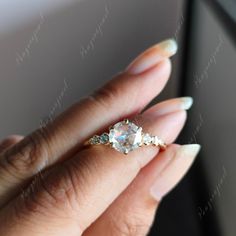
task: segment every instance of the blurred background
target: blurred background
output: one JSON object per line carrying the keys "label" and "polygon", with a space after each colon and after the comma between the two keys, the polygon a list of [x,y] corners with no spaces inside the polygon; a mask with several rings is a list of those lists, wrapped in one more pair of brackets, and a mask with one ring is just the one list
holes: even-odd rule
{"label": "blurred background", "polygon": [[177,96],[193,96],[195,105],[190,112],[187,124],[178,141],[182,143],[201,143],[202,150],[192,169],[178,186],[169,194],[161,205],[150,235],[193,235],[236,236],[236,187],[236,104],[236,4],[235,0],[195,0],[191,1],[155,0],[61,0],[53,1],[39,0],[29,1],[25,0],[17,1],[0,0],[0,138],[13,134],[27,134],[54,117],[79,99],[100,86],[125,67],[132,59],[149,46],[166,38],[175,38],[179,44],[179,54],[173,58],[173,72],[167,88],[154,102]]}

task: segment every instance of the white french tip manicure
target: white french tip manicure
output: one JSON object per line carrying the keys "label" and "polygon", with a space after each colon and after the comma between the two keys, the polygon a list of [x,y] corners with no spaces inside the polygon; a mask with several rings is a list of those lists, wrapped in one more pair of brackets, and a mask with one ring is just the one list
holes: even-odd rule
{"label": "white french tip manicure", "polygon": [[177,43],[174,39],[167,39],[149,48],[142,53],[128,66],[126,70],[129,74],[133,74],[134,75],[142,73],[147,70],[153,67],[162,61],[167,58],[169,58],[174,55],[177,51],[178,48]]}
{"label": "white french tip manicure", "polygon": [[181,109],[186,110],[188,110],[192,107],[193,103],[193,98],[191,97],[183,97],[181,98],[182,102]]}
{"label": "white french tip manicure", "polygon": [[197,144],[189,144],[185,145],[182,145],[179,150],[178,149],[177,156],[180,152],[180,155],[187,155],[193,158],[195,158],[199,152],[201,148],[201,145]]}
{"label": "white french tip manicure", "polygon": [[164,41],[159,44],[159,47],[163,49],[162,50],[166,52],[169,57],[170,57],[176,54],[177,50],[178,50],[178,46],[177,42],[173,39],[168,39]]}

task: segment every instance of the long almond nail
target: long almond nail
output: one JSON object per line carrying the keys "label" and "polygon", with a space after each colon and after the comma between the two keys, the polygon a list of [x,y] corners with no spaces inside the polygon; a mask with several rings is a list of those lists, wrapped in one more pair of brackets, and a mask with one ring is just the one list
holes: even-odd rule
{"label": "long almond nail", "polygon": [[165,58],[168,58],[174,55],[177,51],[178,46],[177,45],[176,41],[173,39],[169,39],[157,44],[148,49],[139,56],[128,66],[126,71],[130,74],[138,74],[143,72],[149,69],[157,64],[162,60]]}
{"label": "long almond nail", "polygon": [[175,112],[182,110],[186,110],[186,111],[190,109],[193,103],[193,98],[191,97],[179,97],[181,98],[176,98],[167,100],[157,104],[153,106],[153,107],[146,111],[146,113],[151,115],[160,116]]}
{"label": "long almond nail", "polygon": [[184,110],[188,110],[192,107],[193,103],[193,98],[191,97],[182,97],[180,102],[182,103],[180,104],[182,109]]}
{"label": "long almond nail", "polygon": [[192,164],[197,155],[200,150],[201,146],[197,144],[191,144],[189,145],[184,145],[179,148],[172,158],[172,159],[166,168],[159,174],[151,188],[150,191],[151,196],[158,201],[159,201],[177,185],[186,173]]}

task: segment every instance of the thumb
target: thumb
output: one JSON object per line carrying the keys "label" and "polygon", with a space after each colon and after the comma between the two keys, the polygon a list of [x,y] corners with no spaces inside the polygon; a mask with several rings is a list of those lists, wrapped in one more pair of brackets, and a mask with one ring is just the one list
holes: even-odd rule
{"label": "thumb", "polygon": [[100,218],[95,221],[87,230],[84,234],[84,236],[101,235],[105,236],[108,235],[127,235],[134,236],[138,235],[142,236],[148,233],[154,219],[156,210],[162,198],[172,189],[176,186],[183,177],[193,162],[200,148],[200,146],[196,144],[192,145],[185,145],[181,146],[177,145],[170,145],[165,152],[160,153],[156,158],[143,168],[133,182],[129,186],[112,204],[103,214]]}

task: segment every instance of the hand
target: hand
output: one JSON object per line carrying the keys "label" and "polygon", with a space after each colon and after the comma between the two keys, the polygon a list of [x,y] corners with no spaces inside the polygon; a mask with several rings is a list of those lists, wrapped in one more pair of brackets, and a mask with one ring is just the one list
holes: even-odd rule
{"label": "hand", "polygon": [[[124,71],[95,93],[74,105],[50,123],[26,137],[12,136],[2,141],[0,145],[0,235],[9,236],[36,236],[40,235],[49,236],[75,236],[82,235],[86,236],[127,235],[134,236],[147,234],[152,223],[157,208],[161,200],[180,180],[191,165],[199,149],[199,145],[181,145],[172,144],[181,130],[186,120],[186,111],[191,105],[191,98],[177,98],[160,103],[142,112],[145,107],[164,87],[169,77],[171,69],[171,64],[168,58],[176,52],[176,43],[172,40],[168,40],[149,49],[140,56]],[[92,146],[86,149],[83,145],[84,141],[94,134],[99,133],[111,125],[124,118],[131,118],[146,131],[159,136],[169,144],[166,150],[160,153],[157,147],[142,147],[130,153],[126,156],[106,146]]]}

